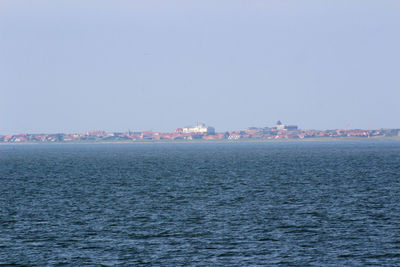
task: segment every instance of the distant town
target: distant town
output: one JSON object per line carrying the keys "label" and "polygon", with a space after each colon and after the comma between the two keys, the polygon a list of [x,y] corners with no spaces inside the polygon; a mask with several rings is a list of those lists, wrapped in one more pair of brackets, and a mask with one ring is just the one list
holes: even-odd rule
{"label": "distant town", "polygon": [[104,141],[109,142],[116,141],[137,142],[135,141],[188,140],[277,140],[294,139],[327,138],[347,138],[351,137],[356,138],[393,137],[400,137],[400,129],[378,129],[374,130],[356,129],[313,130],[304,130],[300,129],[295,125],[288,125],[284,124],[279,120],[274,127],[250,127],[244,130],[240,130],[221,132],[216,132],[214,127],[199,124],[195,126],[179,128],[170,133],[151,131],[108,132],[100,130],[92,131],[85,133],[74,133],[40,134],[24,133],[12,135],[0,135],[0,143],[35,143],[68,142],[93,142]]}

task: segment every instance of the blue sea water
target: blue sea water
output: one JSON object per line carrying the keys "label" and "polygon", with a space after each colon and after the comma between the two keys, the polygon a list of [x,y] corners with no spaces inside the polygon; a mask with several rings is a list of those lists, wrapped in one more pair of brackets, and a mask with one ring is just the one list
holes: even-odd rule
{"label": "blue sea water", "polygon": [[388,141],[362,141],[358,142],[336,142],[182,143],[48,145],[12,145],[0,146],[0,264],[31,265],[95,265],[215,266],[280,265],[289,266],[335,266],[380,265],[394,266],[400,264],[400,142]]}

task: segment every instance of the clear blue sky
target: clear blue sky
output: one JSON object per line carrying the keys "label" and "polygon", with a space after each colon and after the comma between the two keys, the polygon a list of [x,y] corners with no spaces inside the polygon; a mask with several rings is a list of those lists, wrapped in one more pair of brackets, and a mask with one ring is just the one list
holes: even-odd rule
{"label": "clear blue sky", "polygon": [[171,131],[175,128],[202,122],[215,126],[217,131],[246,128],[250,126],[271,126],[278,120],[305,128],[329,129],[346,127],[355,128],[400,128],[400,1],[337,0],[333,1],[266,1],[207,0],[195,1],[103,1],[99,0],[77,1],[29,1],[1,0],[0,5],[0,134],[55,132],[83,132],[96,129],[103,129],[108,131],[145,130]]}

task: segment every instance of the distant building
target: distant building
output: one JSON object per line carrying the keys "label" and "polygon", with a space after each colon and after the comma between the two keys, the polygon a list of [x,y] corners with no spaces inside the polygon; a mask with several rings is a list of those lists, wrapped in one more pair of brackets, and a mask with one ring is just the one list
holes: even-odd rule
{"label": "distant building", "polygon": [[287,125],[283,124],[280,120],[278,121],[277,121],[276,125],[276,129],[279,130],[285,130],[290,131],[297,130],[298,128],[298,126],[294,125]]}
{"label": "distant building", "polygon": [[208,127],[204,124],[200,124],[192,127],[186,127],[181,129],[177,129],[177,130],[181,130],[182,133],[188,133],[205,134],[215,134],[215,128],[213,127],[208,126]]}
{"label": "distant building", "polygon": [[245,130],[244,131],[245,133],[250,134],[255,134],[260,132],[262,130],[256,127],[250,127]]}

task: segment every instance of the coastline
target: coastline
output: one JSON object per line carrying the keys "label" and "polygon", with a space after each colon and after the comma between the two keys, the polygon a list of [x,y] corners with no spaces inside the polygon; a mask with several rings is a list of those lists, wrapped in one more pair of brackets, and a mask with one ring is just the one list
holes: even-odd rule
{"label": "coastline", "polygon": [[133,141],[129,140],[123,141],[124,140],[110,141],[74,141],[52,142],[20,142],[4,143],[0,143],[0,145],[53,145],[68,144],[72,145],[83,144],[145,144],[168,143],[174,144],[180,143],[184,144],[195,143],[269,143],[286,143],[309,142],[339,142],[360,141],[364,142],[375,141],[400,141],[400,136],[392,136],[388,137],[384,136],[378,136],[374,137],[319,137],[307,138],[299,139],[301,138],[279,139],[257,139],[255,138],[245,139],[227,140],[229,139],[213,140],[198,139],[190,140],[137,140]]}

